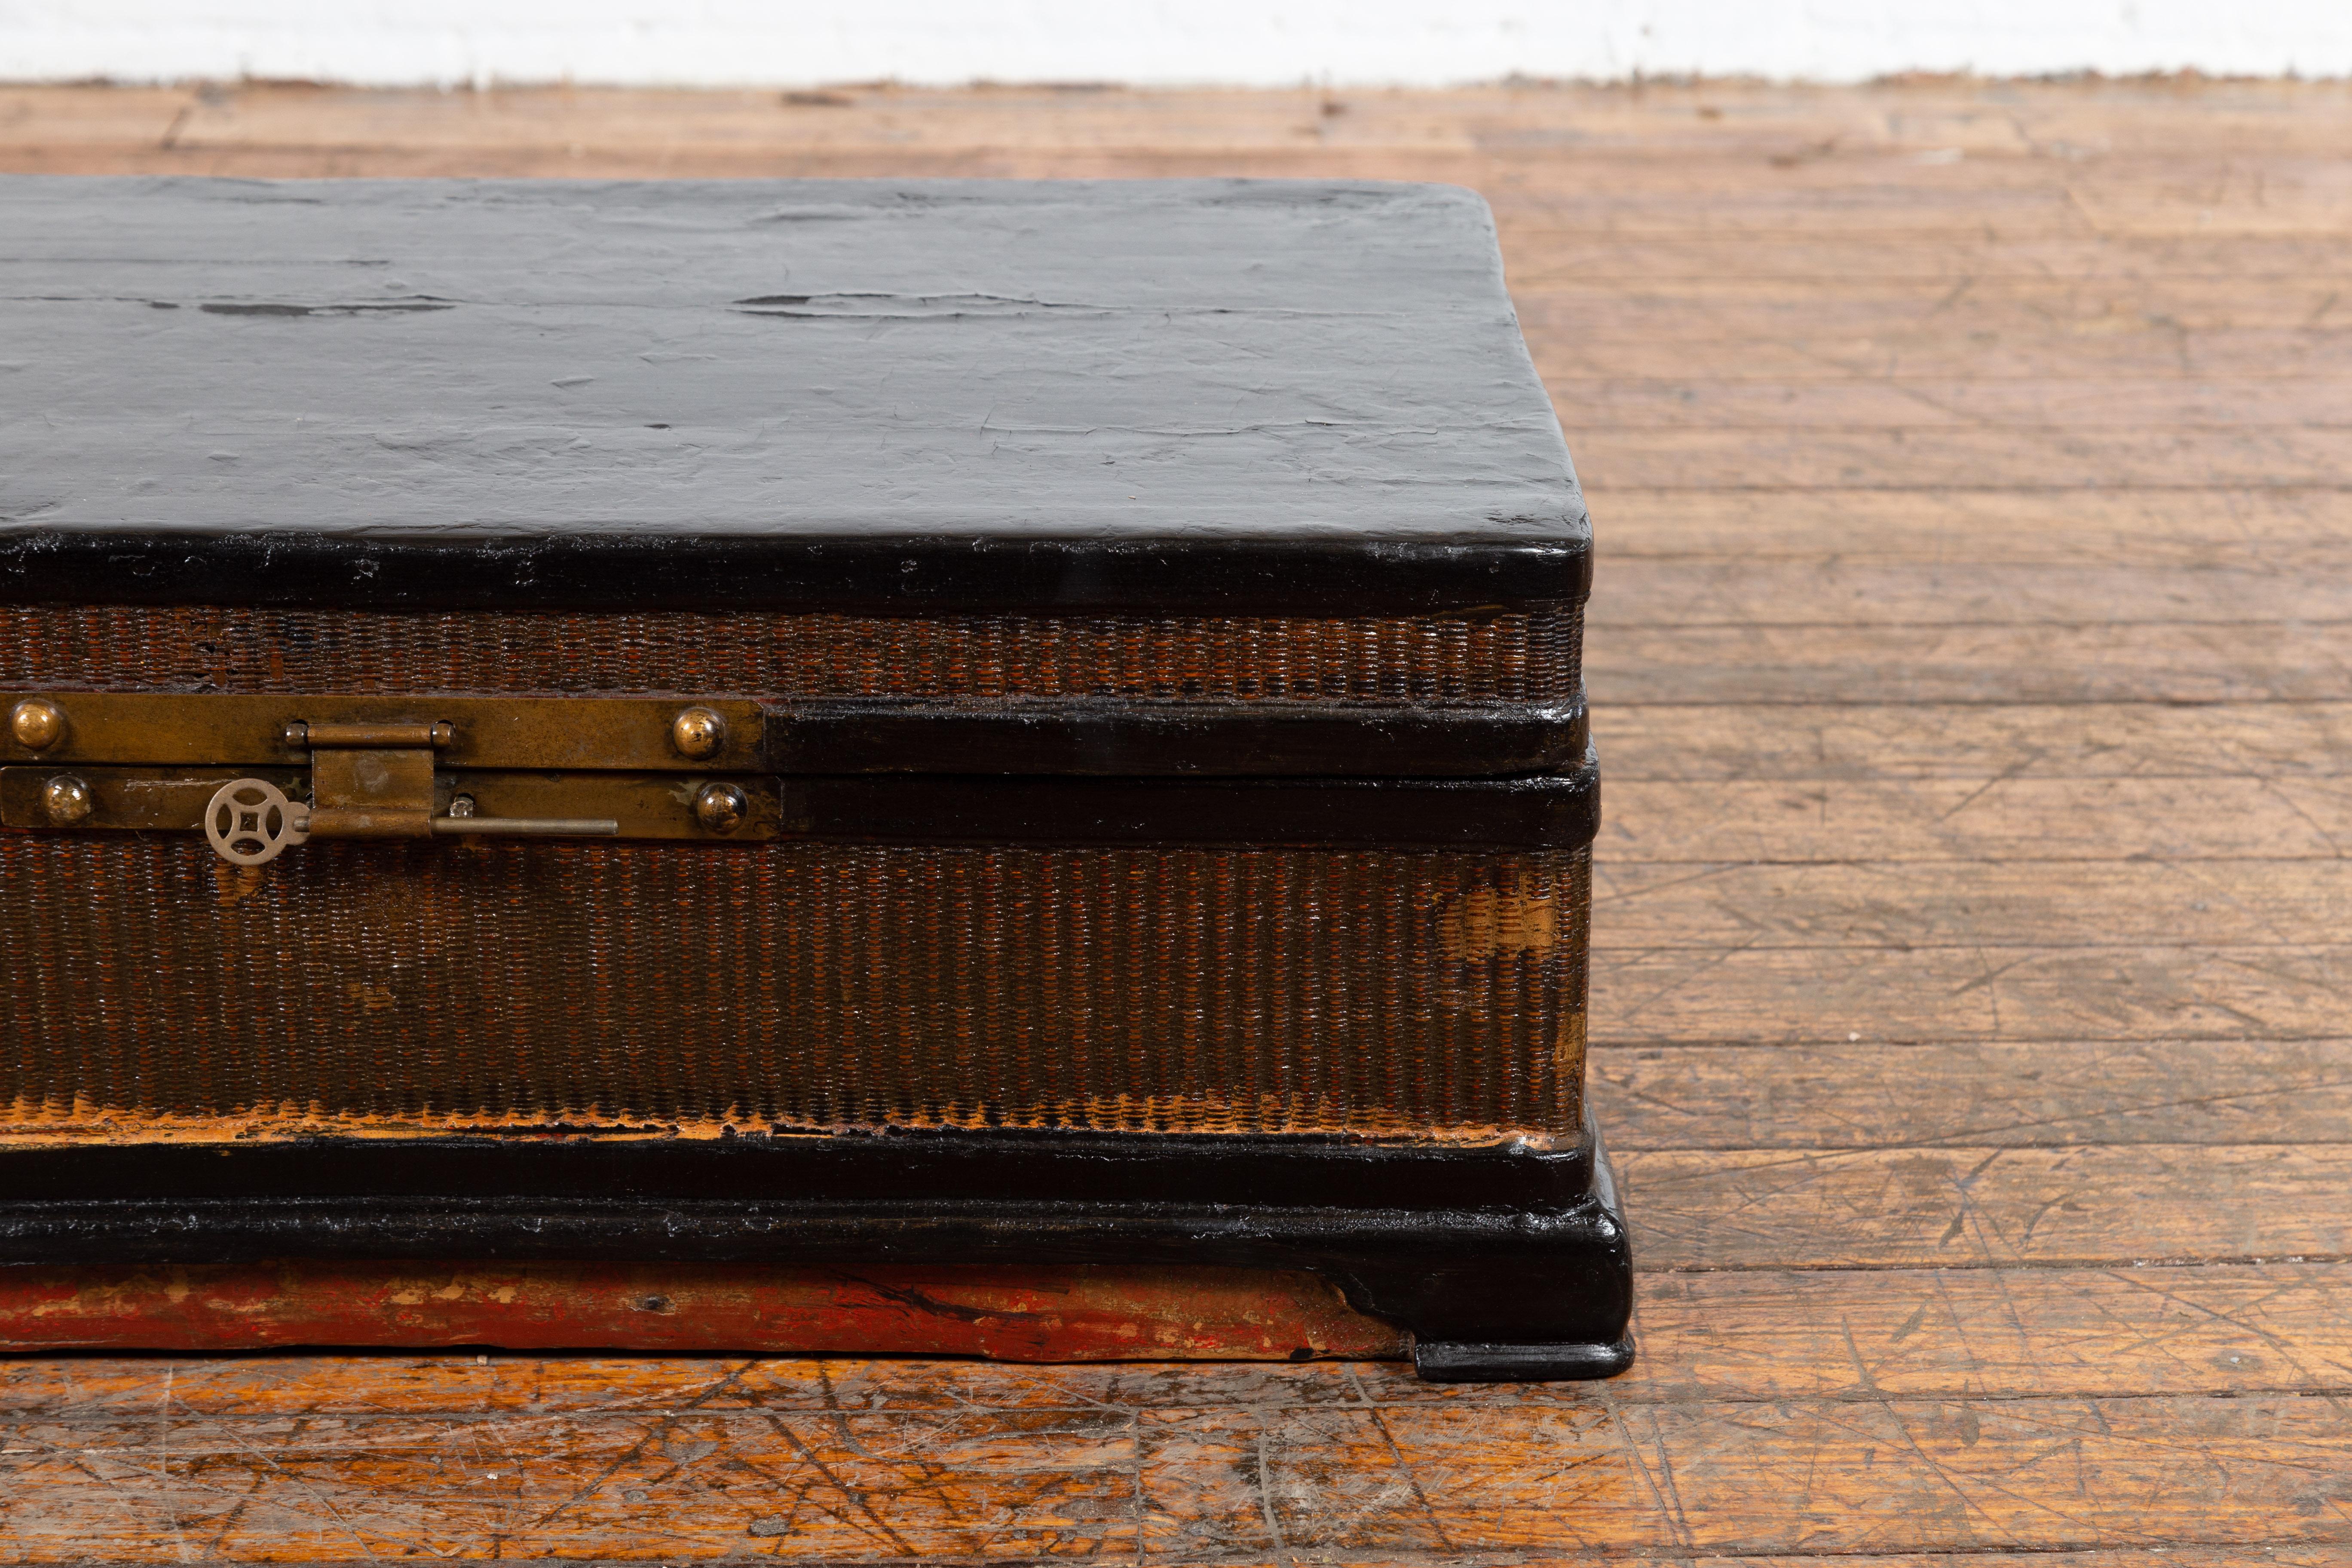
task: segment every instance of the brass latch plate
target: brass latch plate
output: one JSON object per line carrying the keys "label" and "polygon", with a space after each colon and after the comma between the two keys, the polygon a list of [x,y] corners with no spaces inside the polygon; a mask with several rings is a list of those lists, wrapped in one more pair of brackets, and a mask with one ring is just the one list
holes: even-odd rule
{"label": "brass latch plate", "polygon": [[781,784],[760,771],[766,718],[757,703],[742,700],[631,698],[497,698],[43,692],[0,694],[9,722],[0,736],[0,826],[34,830],[205,832],[225,859],[257,865],[314,837],[596,837],[716,841],[769,839],[781,828]]}
{"label": "brass latch plate", "polygon": [[[448,724],[449,739],[434,748],[441,767],[614,771],[758,772],[763,770],[764,715],[759,703],[746,700],[621,697],[514,698],[382,696],[21,692],[0,694],[12,722],[0,736],[0,760],[12,763],[306,765],[314,745],[296,726],[349,726],[385,731]],[[688,753],[679,747],[681,720],[698,710],[718,718],[717,727],[687,727],[696,744],[709,748]],[[406,744],[394,733],[371,744]],[[37,748],[26,742],[53,732],[55,737]]]}
{"label": "brass latch plate", "polygon": [[[617,824],[614,837],[716,841],[775,837],[781,824],[781,788],[774,777],[640,773],[559,774],[500,770],[439,776],[435,783],[435,836],[464,836],[466,816],[493,820],[609,819]],[[159,769],[78,767],[70,773],[87,787],[89,814],[78,821],[57,821],[45,797],[58,769],[16,766],[0,768],[0,826],[42,830],[200,832],[207,802],[225,785],[247,776],[268,783],[291,800],[307,795],[307,774],[295,769]],[[699,807],[706,789],[737,789],[743,796],[741,819],[732,829],[716,833],[704,826]],[[471,809],[453,819],[450,808],[463,796],[471,800]]]}

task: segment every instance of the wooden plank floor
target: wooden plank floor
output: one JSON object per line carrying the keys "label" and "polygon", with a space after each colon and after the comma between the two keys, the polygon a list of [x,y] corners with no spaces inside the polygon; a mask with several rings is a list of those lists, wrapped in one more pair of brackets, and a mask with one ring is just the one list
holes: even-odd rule
{"label": "wooden plank floor", "polygon": [[1325,174],[1463,182],[1494,203],[1525,324],[1588,482],[1601,542],[1589,657],[1606,775],[1591,1071],[1630,1204],[1643,1271],[1637,1370],[1600,1387],[1428,1388],[1387,1364],[1026,1369],[965,1363],[429,1357],[0,1363],[0,1553],[8,1561],[209,1562],[509,1556],[666,1562],[785,1554],[859,1563],[1098,1557],[1176,1563],[1556,1562],[1593,1552],[1681,1562],[2172,1565],[2345,1563],[2352,1550],[2352,92],[2338,85],[1925,83],[1837,92],[1724,87],[1387,94],[343,92],[296,88],[0,90],[0,164],[18,170],[290,174]]}

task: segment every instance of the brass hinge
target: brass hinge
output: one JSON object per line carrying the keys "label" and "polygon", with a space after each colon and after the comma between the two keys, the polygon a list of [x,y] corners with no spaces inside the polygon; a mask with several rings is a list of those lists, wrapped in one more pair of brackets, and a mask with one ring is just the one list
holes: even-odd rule
{"label": "brass hinge", "polygon": [[780,786],[761,773],[765,715],[757,702],[635,698],[470,698],[50,692],[0,695],[10,717],[0,756],[39,765],[0,767],[0,826],[47,830],[202,831],[225,860],[258,866],[312,838],[417,838],[451,836],[611,837],[743,840],[774,837],[780,816]]}

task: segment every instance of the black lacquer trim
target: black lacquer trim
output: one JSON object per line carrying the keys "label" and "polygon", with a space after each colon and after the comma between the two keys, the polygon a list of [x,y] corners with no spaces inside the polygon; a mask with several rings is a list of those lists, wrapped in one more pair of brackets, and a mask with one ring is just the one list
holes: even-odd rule
{"label": "black lacquer trim", "polygon": [[[1585,764],[1574,773],[1500,779],[1150,778],[1054,775],[877,774],[782,777],[775,833],[740,841],[707,837],[696,848],[713,852],[784,838],[939,845],[1213,846],[1495,851],[1578,848],[1594,841],[1600,820],[1598,770],[1588,747]],[[18,766],[0,769],[14,804],[8,820],[25,825],[40,821],[28,801],[51,770]],[[105,767],[89,774],[99,784],[138,770]],[[737,775],[761,793],[767,782]]]}
{"label": "black lacquer trim", "polygon": [[1166,779],[882,774],[785,780],[782,827],[787,836],[934,843],[1216,844],[1498,849],[1576,847],[1592,842],[1600,819],[1598,771],[1589,750],[1585,765],[1571,774],[1505,779],[1174,781]]}
{"label": "black lacquer trim", "polygon": [[1402,615],[1529,608],[1583,599],[1590,584],[1590,539],[1446,544],[1359,538],[1316,542],[1235,540],[1039,541],[980,537],[698,536],[434,539],[290,534],[92,533],[33,530],[0,535],[0,602],[375,608],[707,610],[752,608],[923,614],[989,611]]}
{"label": "black lacquer trim", "polygon": [[227,1144],[78,1144],[0,1150],[0,1216],[87,1205],[207,1205],[475,1203],[494,1193],[499,1205],[898,1205],[961,1207],[982,1194],[988,1202],[1054,1203],[1082,1194],[1087,1205],[1261,1205],[1340,1210],[1423,1207],[1565,1213],[1589,1191],[1593,1160],[1589,1140],[1546,1151],[1522,1141],[1498,1145],[1401,1144],[1328,1137],[903,1130],[875,1133],[794,1134],[689,1140],[663,1136],[535,1132],[357,1139],[328,1137]]}
{"label": "black lacquer trim", "polygon": [[960,773],[1092,775],[1475,777],[1567,771],[1581,763],[1589,742],[1585,709],[1344,710],[1259,704],[1213,709],[1092,705],[1077,709],[1006,708],[966,712],[883,705],[808,704],[773,709],[768,728],[768,765],[776,772],[811,773],[931,773],[949,765]]}

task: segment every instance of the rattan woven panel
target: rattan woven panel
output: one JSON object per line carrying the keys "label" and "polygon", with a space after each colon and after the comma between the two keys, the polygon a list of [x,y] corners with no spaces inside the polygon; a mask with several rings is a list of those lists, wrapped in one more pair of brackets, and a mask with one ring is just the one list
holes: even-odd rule
{"label": "rattan woven panel", "polygon": [[0,966],[12,979],[5,1135],[106,1138],[570,1125],[672,1127],[707,1136],[729,1128],[1000,1125],[1203,1132],[1346,1132],[1485,1142],[1517,1132],[1572,1132],[1580,1122],[1589,856],[1585,850],[1491,854],[1299,848],[944,847],[805,842],[724,847],[557,843],[318,844],[257,872],[226,867],[200,840],[0,835]]}
{"label": "rattan woven panel", "polygon": [[1476,616],[1340,617],[949,615],[923,618],[777,612],[510,613],[277,609],[245,606],[0,605],[0,684],[73,689],[380,692],[716,691],[782,700],[864,699],[951,703],[1011,700],[1459,706],[1570,704],[1579,697],[1581,607]]}

